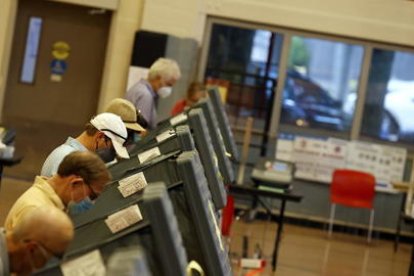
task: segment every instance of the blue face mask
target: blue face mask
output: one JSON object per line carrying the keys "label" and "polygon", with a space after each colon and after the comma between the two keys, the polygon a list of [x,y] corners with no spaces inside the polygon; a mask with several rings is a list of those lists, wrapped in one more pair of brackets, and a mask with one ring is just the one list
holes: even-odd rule
{"label": "blue face mask", "polygon": [[68,214],[72,217],[81,213],[85,212],[93,207],[94,203],[88,198],[85,199],[78,203],[70,203],[68,206]]}
{"label": "blue face mask", "polygon": [[134,143],[136,143],[140,141],[141,140],[141,136],[139,134],[135,134],[134,133],[133,138]]}

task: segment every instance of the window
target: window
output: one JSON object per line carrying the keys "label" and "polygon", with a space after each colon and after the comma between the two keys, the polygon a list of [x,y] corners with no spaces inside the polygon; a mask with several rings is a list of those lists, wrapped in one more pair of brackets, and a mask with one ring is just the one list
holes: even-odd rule
{"label": "window", "polygon": [[26,43],[23,64],[20,79],[21,82],[31,84],[34,82],[35,72],[40,38],[42,25],[42,18],[36,17],[30,17],[29,21],[29,25],[27,33]]}
{"label": "window", "polygon": [[345,132],[350,130],[353,117],[353,110],[346,112],[346,100],[351,93],[355,94],[358,86],[358,81],[362,64],[363,54],[363,47],[355,45],[327,40],[297,36],[293,36],[291,42],[288,65],[286,73],[286,79],[282,98],[281,123],[301,127],[306,127],[339,131]]}
{"label": "window", "polygon": [[388,141],[414,143],[414,53],[378,49],[374,49],[370,69],[362,123],[361,133],[368,136]]}
{"label": "window", "polygon": [[273,98],[278,72],[277,72],[283,40],[281,35],[262,29],[253,29],[217,24],[213,24],[205,73],[205,79],[214,80],[225,80],[229,82],[228,91],[226,95],[226,103],[230,118],[238,124],[244,126],[243,117],[251,116],[255,118],[254,123],[257,130],[268,132],[268,119],[272,110]]}

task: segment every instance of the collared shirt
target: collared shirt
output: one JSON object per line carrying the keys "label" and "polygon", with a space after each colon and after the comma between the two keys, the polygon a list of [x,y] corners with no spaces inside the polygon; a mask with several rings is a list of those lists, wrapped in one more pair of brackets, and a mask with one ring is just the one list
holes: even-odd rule
{"label": "collared shirt", "polygon": [[41,175],[50,177],[57,173],[58,168],[60,164],[64,158],[66,156],[72,152],[77,151],[87,151],[88,149],[82,144],[77,140],[71,137],[69,137],[64,144],[61,145],[52,151],[47,158],[42,166]]}
{"label": "collared shirt", "polygon": [[147,121],[149,125],[150,129],[154,129],[156,126],[156,121],[157,117],[156,110],[156,104],[158,97],[154,90],[152,88],[148,81],[141,79],[129,89],[126,93],[125,98],[134,104],[137,110],[139,110],[142,115]]}
{"label": "collared shirt", "polygon": [[8,253],[7,245],[6,241],[6,237],[5,232],[3,228],[0,228],[0,275],[5,276],[9,276],[10,274],[9,260]]}
{"label": "collared shirt", "polygon": [[11,231],[27,213],[32,210],[39,207],[45,206],[49,206],[58,208],[64,210],[65,206],[61,199],[56,193],[52,186],[48,183],[46,177],[37,176],[33,185],[24,193],[19,197],[12,207],[6,219],[5,223],[5,227],[7,231]]}

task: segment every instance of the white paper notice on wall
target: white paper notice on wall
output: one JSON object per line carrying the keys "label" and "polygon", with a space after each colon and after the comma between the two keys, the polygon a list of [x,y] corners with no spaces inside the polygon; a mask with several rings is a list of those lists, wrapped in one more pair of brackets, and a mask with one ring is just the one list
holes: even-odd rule
{"label": "white paper notice on wall", "polygon": [[323,144],[326,143],[322,140],[296,136],[294,142],[294,153],[293,157],[295,161],[296,165],[295,177],[298,178],[305,179],[316,180],[316,171],[317,165],[315,161],[319,159],[322,153]]}
{"label": "white paper notice on wall", "polygon": [[345,161],[346,159],[348,141],[334,138],[328,138],[323,144],[320,158],[316,160],[315,175],[315,180],[326,183],[331,183],[332,179],[333,172],[338,168],[344,168],[346,165]]}
{"label": "white paper notice on wall", "polygon": [[161,153],[158,147],[154,147],[156,148],[152,148],[139,154],[138,153],[138,158],[140,163],[143,163],[150,160],[155,158],[161,155]]}
{"label": "white paper notice on wall", "polygon": [[380,155],[380,148],[376,145],[355,141],[349,143],[347,158],[347,163],[346,161],[347,168],[360,171],[366,172],[375,175],[377,167],[377,163],[379,159]]}
{"label": "white paper notice on wall", "polygon": [[188,119],[187,115],[184,113],[182,113],[170,119],[170,123],[173,127],[174,126]]}
{"label": "white paper notice on wall", "polygon": [[144,189],[147,185],[147,182],[145,176],[143,172],[138,173],[122,179],[119,182],[119,184],[118,188],[121,193],[123,196],[125,198]]}
{"label": "white paper notice on wall", "polygon": [[175,136],[176,133],[175,132],[173,129],[170,129],[156,136],[156,141],[159,143],[170,138],[171,137]]}
{"label": "white paper notice on wall", "polygon": [[102,276],[106,275],[105,267],[99,250],[95,250],[90,252],[75,259],[73,259],[62,264],[61,267],[62,274],[65,276]]}
{"label": "white paper notice on wall", "polygon": [[286,161],[291,162],[293,161],[293,140],[278,139],[277,141],[276,158],[278,160]]}
{"label": "white paper notice on wall", "polygon": [[136,223],[137,223],[143,219],[139,208],[138,205],[134,205],[129,207],[115,213],[109,216],[108,217],[105,221],[106,225],[108,226],[112,233],[116,233]]}

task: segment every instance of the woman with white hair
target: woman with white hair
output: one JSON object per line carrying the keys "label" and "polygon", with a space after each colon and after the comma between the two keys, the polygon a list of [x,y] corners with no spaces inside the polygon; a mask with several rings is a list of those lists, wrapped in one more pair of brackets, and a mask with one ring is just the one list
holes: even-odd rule
{"label": "woman with white hair", "polygon": [[156,125],[157,114],[156,113],[156,103],[159,97],[163,98],[167,97],[171,94],[173,85],[178,81],[181,76],[180,68],[174,60],[165,58],[159,58],[150,67],[148,75],[148,79],[141,79],[127,91],[125,98],[133,103],[148,123],[150,129],[154,129]]}

